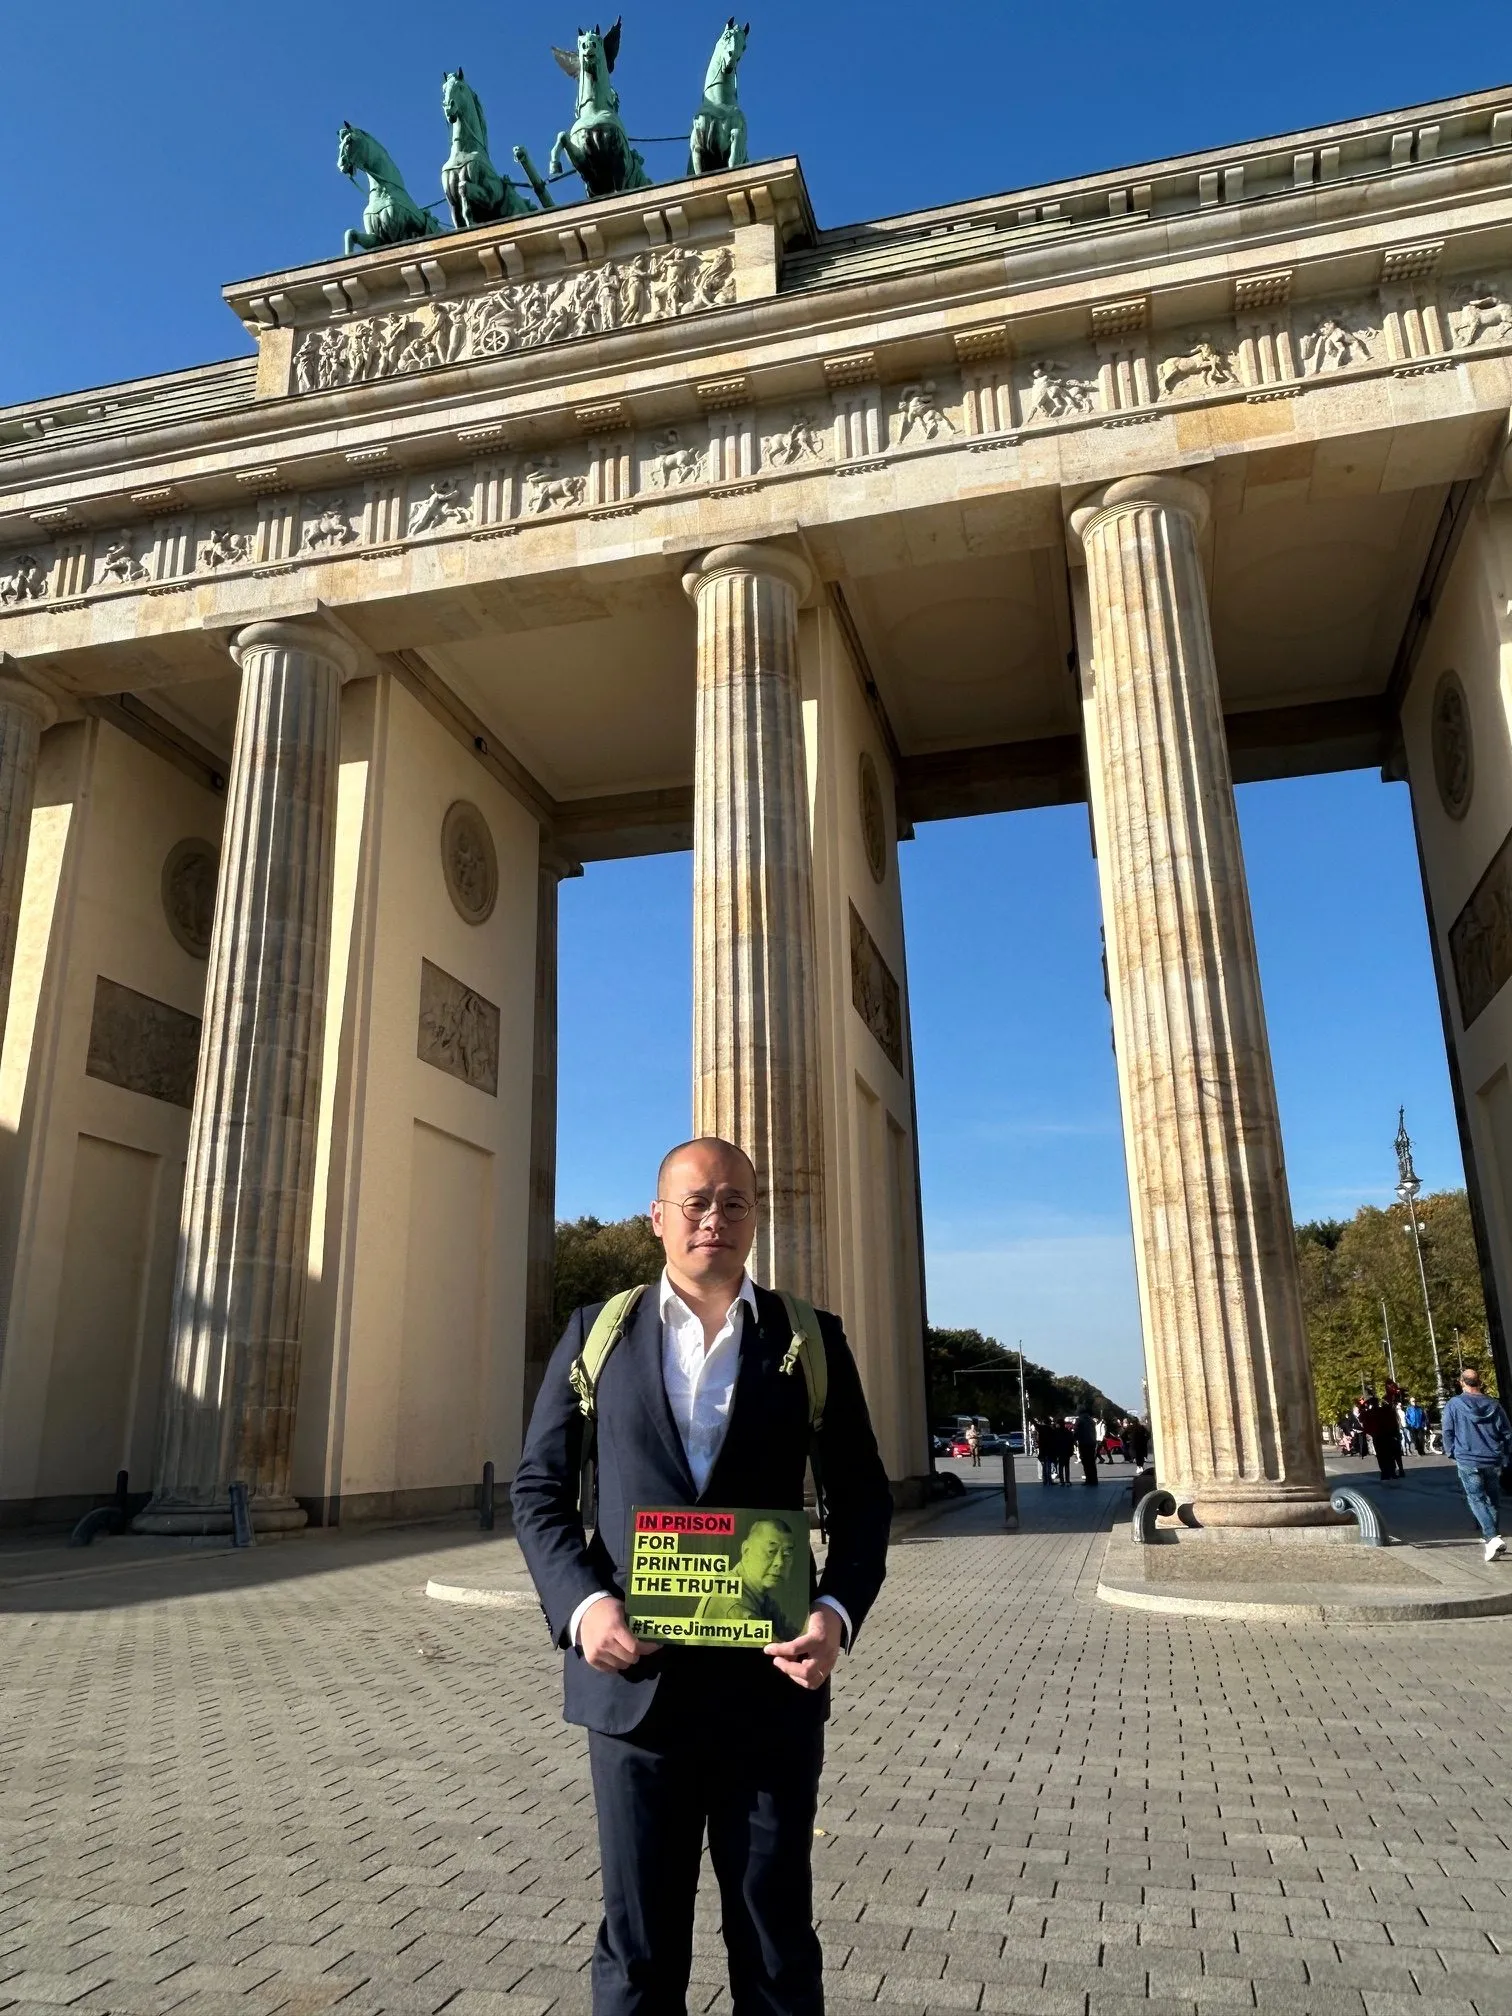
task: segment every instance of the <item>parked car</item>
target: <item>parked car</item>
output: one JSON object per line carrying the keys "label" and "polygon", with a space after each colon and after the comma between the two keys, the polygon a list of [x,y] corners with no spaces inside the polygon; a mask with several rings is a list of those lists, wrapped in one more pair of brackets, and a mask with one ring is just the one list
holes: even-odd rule
{"label": "parked car", "polygon": [[932,1438],[932,1450],[935,1457],[948,1456],[953,1453],[953,1441],[950,1436],[942,1434],[934,1434]]}
{"label": "parked car", "polygon": [[997,1455],[1002,1453],[1007,1445],[1004,1436],[996,1433],[989,1433],[981,1436],[980,1441],[980,1450],[983,1455]]}
{"label": "parked car", "polygon": [[971,1455],[970,1444],[963,1439],[959,1439],[951,1445],[949,1453],[953,1456],[960,1459],[969,1459]]}
{"label": "parked car", "polygon": [[1004,1440],[1009,1450],[1016,1454],[1024,1454],[1024,1436],[1022,1430],[1009,1430]]}

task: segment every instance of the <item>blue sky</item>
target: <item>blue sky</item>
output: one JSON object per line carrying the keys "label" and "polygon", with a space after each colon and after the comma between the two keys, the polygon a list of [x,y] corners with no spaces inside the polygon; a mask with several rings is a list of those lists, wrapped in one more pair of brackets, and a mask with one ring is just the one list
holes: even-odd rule
{"label": "blue sky", "polygon": [[[548,46],[572,42],[576,5],[492,5],[474,10],[262,0],[250,11],[155,0],[147,15],[100,0],[10,12],[0,90],[0,182],[12,220],[9,311],[0,319],[0,403],[234,355],[247,344],[218,294],[225,282],[335,253],[361,202],[333,165],[342,118],[374,131],[428,202],[447,146],[438,103],[442,71],[462,63],[485,103],[499,156],[521,138],[542,161],[572,102]],[[1460,0],[1449,33],[1425,33],[1422,8],[1385,0],[1310,10],[1280,34],[1212,9],[1171,18],[1100,0],[1068,10],[961,4],[848,6],[755,0],[742,88],[755,154],[799,153],[821,223],[835,224],[1483,88],[1512,75],[1506,6]],[[936,1320],[977,1325],[1133,1398],[1140,1371],[1130,1240],[1085,812],[1076,808],[925,827],[904,851],[931,1303]],[[1397,1103],[1404,1101],[1429,1186],[1461,1181],[1405,788],[1355,775],[1244,788],[1240,802],[1296,1214],[1340,1215],[1389,1191]],[[563,891],[561,1210],[615,1215],[643,1204],[659,1149],[687,1126],[689,1065],[689,859],[598,866]],[[628,11],[617,84],[634,135],[685,133],[722,15],[718,7],[662,0]],[[676,175],[683,149],[648,148],[653,173]],[[601,1010],[605,972],[618,975],[612,1020]]]}

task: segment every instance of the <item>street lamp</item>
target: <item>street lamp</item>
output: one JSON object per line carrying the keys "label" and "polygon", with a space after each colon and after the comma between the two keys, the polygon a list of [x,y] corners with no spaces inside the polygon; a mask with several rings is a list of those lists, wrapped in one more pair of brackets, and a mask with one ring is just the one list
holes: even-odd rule
{"label": "street lamp", "polygon": [[1398,1199],[1406,1206],[1414,1244],[1434,1370],[1437,1402],[1441,1410],[1446,1398],[1426,1278],[1420,1231],[1415,1208],[1415,1201],[1422,1187],[1412,1162],[1412,1144],[1406,1130],[1404,1108],[1399,1108],[1399,1128],[1394,1144],[1398,1162],[1399,1176],[1396,1192]]}

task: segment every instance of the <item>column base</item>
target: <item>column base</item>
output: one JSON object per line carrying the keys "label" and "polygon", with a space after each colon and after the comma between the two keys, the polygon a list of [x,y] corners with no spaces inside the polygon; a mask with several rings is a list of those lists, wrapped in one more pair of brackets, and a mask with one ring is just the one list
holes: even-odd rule
{"label": "column base", "polygon": [[[233,1526],[229,1498],[212,1500],[209,1504],[193,1504],[167,1497],[155,1497],[131,1523],[134,1533],[167,1537],[208,1537],[232,1534]],[[304,1528],[309,1514],[291,1497],[253,1499],[249,1506],[254,1532],[288,1532]]]}
{"label": "column base", "polygon": [[1176,1494],[1179,1503],[1189,1502],[1201,1526],[1241,1529],[1328,1527],[1352,1524],[1350,1516],[1333,1511],[1326,1489],[1320,1493],[1313,1489],[1290,1492],[1272,1483],[1246,1487],[1207,1483]]}

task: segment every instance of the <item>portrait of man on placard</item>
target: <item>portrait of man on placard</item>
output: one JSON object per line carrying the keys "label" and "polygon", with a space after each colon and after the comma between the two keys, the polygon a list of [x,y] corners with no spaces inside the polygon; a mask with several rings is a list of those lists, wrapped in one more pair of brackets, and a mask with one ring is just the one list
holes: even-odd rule
{"label": "portrait of man on placard", "polygon": [[774,1641],[792,1638],[802,1624],[783,1609],[780,1598],[794,1559],[796,1540],[791,1524],[771,1516],[756,1517],[742,1539],[735,1569],[744,1585],[740,1595],[706,1595],[695,1612],[697,1621],[764,1619],[772,1624]]}

